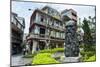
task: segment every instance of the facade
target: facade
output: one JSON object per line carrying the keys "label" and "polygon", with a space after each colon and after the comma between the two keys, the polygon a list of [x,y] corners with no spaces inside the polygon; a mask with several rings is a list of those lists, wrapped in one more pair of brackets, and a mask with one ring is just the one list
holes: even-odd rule
{"label": "facade", "polygon": [[69,22],[75,22],[76,28],[77,31],[77,12],[75,10],[71,9],[66,9],[62,11],[61,14],[61,16],[64,23],[65,21],[65,25]]}
{"label": "facade", "polygon": [[21,43],[22,45],[24,31],[25,26],[25,22],[24,18],[20,17],[15,13],[11,13],[11,48],[12,54],[17,54],[21,52],[22,50]]}
{"label": "facade", "polygon": [[28,35],[27,39],[29,43],[29,46],[31,51],[42,50],[46,48],[53,48],[60,47],[64,47],[65,33],[65,22],[63,22],[62,15],[56,10],[48,6],[45,6],[45,7],[40,10],[41,9],[36,9],[33,13],[30,20],[29,37]]}

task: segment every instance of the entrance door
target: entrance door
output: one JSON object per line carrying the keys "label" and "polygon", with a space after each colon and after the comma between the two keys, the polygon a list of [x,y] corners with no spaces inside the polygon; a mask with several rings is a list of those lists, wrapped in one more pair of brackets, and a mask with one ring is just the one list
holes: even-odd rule
{"label": "entrance door", "polygon": [[40,41],[39,44],[39,49],[41,50],[45,49],[45,42]]}
{"label": "entrance door", "polygon": [[16,43],[12,43],[12,54],[18,54],[22,52],[22,50],[21,45]]}
{"label": "entrance door", "polygon": [[31,39],[30,46],[30,51],[32,51],[33,43],[33,41]]}

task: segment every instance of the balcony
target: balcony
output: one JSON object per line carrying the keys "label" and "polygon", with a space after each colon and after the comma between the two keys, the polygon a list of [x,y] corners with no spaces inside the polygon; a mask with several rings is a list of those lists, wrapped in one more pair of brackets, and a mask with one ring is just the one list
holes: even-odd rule
{"label": "balcony", "polygon": [[62,26],[63,27],[59,26],[55,26],[49,25],[46,27],[52,28],[50,29],[54,29],[60,31],[64,31],[64,27]]}
{"label": "balcony", "polygon": [[11,38],[13,38],[17,40],[22,40],[22,37],[11,35]]}
{"label": "balcony", "polygon": [[73,16],[72,15],[72,20],[73,18],[76,22],[77,21],[77,17]]}
{"label": "balcony", "polygon": [[30,36],[26,39],[47,39],[46,36],[47,35],[41,34],[30,34]]}
{"label": "balcony", "polygon": [[47,39],[54,40],[64,40],[64,38],[52,36],[50,34],[50,38],[49,35],[39,34],[30,34],[30,36],[26,38],[29,40],[30,39],[43,40],[49,40]]}
{"label": "balcony", "polygon": [[33,23],[36,23],[37,25],[41,25],[47,28],[55,29],[56,30],[60,31],[64,31],[64,27],[63,27],[59,26],[61,27],[57,26],[50,25],[45,22],[37,22],[39,23],[35,22]]}
{"label": "balcony", "polygon": [[19,33],[23,33],[23,31],[16,26],[16,25],[12,23],[11,25],[11,29],[13,29],[13,30],[18,32]]}
{"label": "balcony", "polygon": [[70,20],[72,17],[72,15],[68,13],[63,13],[62,16],[63,16],[63,20],[66,21]]}

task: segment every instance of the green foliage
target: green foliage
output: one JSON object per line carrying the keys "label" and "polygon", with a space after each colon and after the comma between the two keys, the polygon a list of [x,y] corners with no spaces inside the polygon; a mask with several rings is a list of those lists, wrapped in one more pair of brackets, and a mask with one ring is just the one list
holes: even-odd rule
{"label": "green foliage", "polygon": [[81,61],[86,62],[93,61],[97,60],[96,59],[95,53],[94,55],[89,57],[90,56],[85,55],[85,56],[81,58]]}
{"label": "green foliage", "polygon": [[51,57],[51,53],[40,53],[36,55],[33,59],[32,64],[37,64],[35,65],[40,64],[52,64],[59,63],[59,62],[55,60],[55,59]]}
{"label": "green foliage", "polygon": [[84,61],[89,61],[87,62],[92,61],[96,61],[96,56],[94,55],[92,56],[88,59]]}
{"label": "green foliage", "polygon": [[53,48],[55,49],[50,49],[40,50],[39,53],[51,53],[60,52],[64,52],[64,48]]}
{"label": "green foliage", "polygon": [[80,48],[84,48],[84,45],[82,44],[79,45]]}
{"label": "green foliage", "polygon": [[83,40],[85,45],[84,46],[84,50],[87,51],[92,50],[91,44],[92,45],[93,45],[92,41],[93,39],[91,35],[91,31],[89,25],[88,26],[89,21],[85,18],[84,17],[83,24],[84,22],[82,29],[83,27],[84,33]]}
{"label": "green foliage", "polygon": [[94,58],[95,57],[91,58],[93,55],[94,57],[96,53],[94,52],[96,51],[86,51],[86,53],[84,50],[80,51],[81,56],[82,54],[81,61],[85,62],[88,61],[92,61],[96,59]]}

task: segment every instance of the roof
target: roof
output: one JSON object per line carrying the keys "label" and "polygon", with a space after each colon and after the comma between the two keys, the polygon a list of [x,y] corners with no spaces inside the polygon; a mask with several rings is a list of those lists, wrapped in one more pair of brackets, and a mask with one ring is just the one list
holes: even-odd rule
{"label": "roof", "polygon": [[18,17],[18,14],[17,14],[13,12],[10,14],[14,15],[12,16],[16,21],[17,19],[18,24],[19,22],[24,28],[25,26],[25,19],[21,17]]}
{"label": "roof", "polygon": [[77,12],[75,10],[71,9],[66,9],[62,11],[61,14],[65,12],[66,11],[71,11],[75,14],[77,14]]}
{"label": "roof", "polygon": [[43,10],[49,8],[54,10],[55,11],[59,13],[57,10],[48,6],[46,6],[41,9]]}
{"label": "roof", "polygon": [[43,10],[36,9],[32,15],[32,17],[34,13],[35,14],[37,12],[39,12],[50,17],[55,19],[56,20],[62,22],[62,20],[56,18],[42,11]]}

